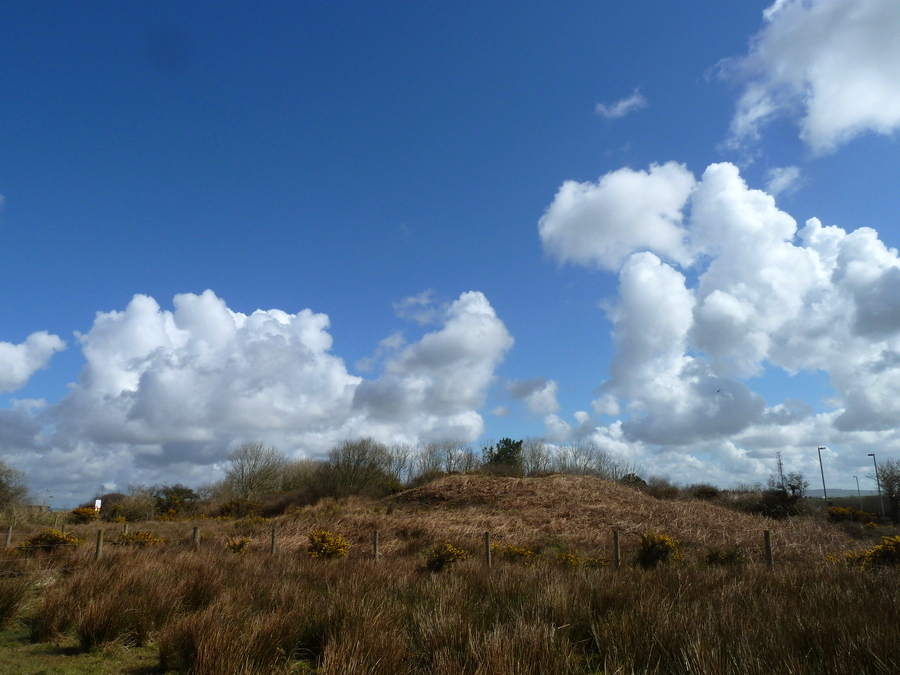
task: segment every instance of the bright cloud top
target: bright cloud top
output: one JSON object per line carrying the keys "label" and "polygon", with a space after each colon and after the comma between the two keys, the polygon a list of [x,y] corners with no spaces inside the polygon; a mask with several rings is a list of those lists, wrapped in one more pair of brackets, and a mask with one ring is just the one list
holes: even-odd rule
{"label": "bright cloud top", "polygon": [[891,135],[900,125],[900,5],[894,0],[779,0],[765,12],[766,25],[753,41],[748,56],[725,64],[730,75],[746,82],[731,124],[731,141],[735,144],[758,138],[760,129],[775,118],[783,116],[799,117],[801,139],[816,153],[825,153],[865,131]]}
{"label": "bright cloud top", "polygon": [[647,172],[625,168],[606,174],[597,183],[565,181],[539,223],[539,232],[545,251],[561,262],[571,262],[612,271],[618,270],[627,257],[637,250],[648,249],[684,264],[690,263],[690,256],[684,245],[686,232],[682,226],[683,215],[681,210],[695,184],[694,176],[682,165],[671,162],[662,165],[652,165]]}
{"label": "bright cloud top", "polygon": [[17,345],[7,342],[0,342],[0,392],[10,392],[22,388],[36,371],[46,368],[53,354],[66,348],[65,342],[55,335],[50,334],[45,331],[30,334],[23,343]]}
{"label": "bright cloud top", "polygon": [[[845,434],[890,430],[900,415],[900,260],[869,227],[850,232],[811,219],[798,231],[795,220],[778,208],[772,195],[748,187],[734,165],[712,164],[697,182],[678,164],[656,179],[671,182],[664,193],[682,198],[668,202],[667,222],[685,222],[676,232],[681,238],[635,237],[634,232],[657,232],[659,216],[650,209],[632,222],[633,230],[610,226],[618,217],[618,204],[594,196],[590,213],[562,189],[547,212],[553,219],[552,238],[545,237],[547,215],[541,223],[546,248],[559,259],[593,266],[597,257],[585,256],[582,251],[619,251],[625,258],[619,269],[619,297],[608,310],[617,349],[597,412],[615,413],[619,399],[626,414],[620,430],[632,442],[674,446],[734,440],[741,434],[757,435],[750,445],[790,444],[777,428],[792,428],[796,434],[818,433],[817,443]],[[763,398],[750,390],[742,380],[760,373],[768,363],[790,372],[825,370],[840,398],[832,412],[812,418],[809,407],[786,404],[768,408]],[[629,197],[641,204],[659,199],[659,182],[643,181],[632,187]],[[629,169],[607,175],[584,192],[602,192],[614,176],[635,174]]]}

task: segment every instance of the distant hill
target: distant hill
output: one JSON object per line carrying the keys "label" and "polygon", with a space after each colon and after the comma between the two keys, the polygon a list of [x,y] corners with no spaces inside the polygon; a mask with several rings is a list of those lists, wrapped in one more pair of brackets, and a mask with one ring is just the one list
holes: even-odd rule
{"label": "distant hill", "polygon": [[[836,489],[828,488],[827,491],[829,498],[857,497],[860,495],[864,497],[869,496],[877,496],[878,494],[877,490],[860,490],[859,495],[855,489]],[[807,491],[807,496],[822,498],[824,495],[822,489],[812,489]]]}

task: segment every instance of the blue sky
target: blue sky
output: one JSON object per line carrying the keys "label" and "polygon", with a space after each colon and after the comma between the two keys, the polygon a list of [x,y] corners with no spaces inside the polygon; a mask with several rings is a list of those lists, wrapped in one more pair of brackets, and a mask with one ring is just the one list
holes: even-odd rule
{"label": "blue sky", "polygon": [[294,456],[319,456],[340,439],[368,434],[390,443],[542,436],[554,444],[592,441],[619,458],[682,482],[708,480],[721,485],[766,478],[781,451],[787,468],[817,474],[816,446],[825,445],[826,476],[835,487],[855,487],[852,476],[868,473],[868,452],[898,456],[900,308],[896,182],[900,117],[900,8],[891,0],[781,0],[769,2],[373,3],[5,3],[0,9],[0,280],[4,310],[0,328],[0,456],[28,472],[33,489],[87,497],[102,484],[212,481],[235,445],[261,439]]}

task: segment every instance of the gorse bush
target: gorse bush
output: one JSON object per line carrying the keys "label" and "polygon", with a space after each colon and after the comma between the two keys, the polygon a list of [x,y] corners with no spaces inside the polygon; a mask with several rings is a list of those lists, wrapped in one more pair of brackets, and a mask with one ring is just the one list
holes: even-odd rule
{"label": "gorse bush", "polygon": [[502,545],[495,543],[491,545],[492,551],[492,555],[498,559],[511,562],[519,562],[529,567],[534,562],[535,554],[529,547],[509,545]]}
{"label": "gorse bush", "polygon": [[27,539],[18,547],[21,552],[34,553],[42,551],[49,552],[53,552],[68,547],[75,547],[83,541],[75,536],[53,528],[52,527],[33,535]]}
{"label": "gorse bush", "polygon": [[468,559],[469,553],[464,549],[455,546],[448,542],[445,543],[432,550],[427,553],[425,566],[427,570],[434,572],[438,572],[443,570],[454,563]]}
{"label": "gorse bush", "polygon": [[228,538],[226,545],[229,551],[234,554],[238,555],[247,553],[246,552],[251,539],[244,537],[238,538]]}
{"label": "gorse bush", "polygon": [[568,568],[573,568],[582,566],[585,561],[579,554],[577,551],[561,551],[556,554],[554,558],[555,564],[561,567]]}
{"label": "gorse bush", "polygon": [[682,562],[683,558],[679,550],[679,542],[668,535],[657,534],[651,531],[642,535],[636,556],[635,561],[638,566],[647,569],[665,564]]}
{"label": "gorse bush", "polygon": [[148,531],[139,531],[120,535],[116,544],[126,546],[137,546],[158,545],[164,543],[165,539],[154,535]]}
{"label": "gorse bush", "polygon": [[891,566],[895,566],[900,565],[900,535],[891,537],[882,537],[882,543],[864,552],[861,557],[861,562],[862,566],[868,568],[872,567]]}
{"label": "gorse bush", "polygon": [[874,522],[876,518],[875,514],[868,513],[857,509],[842,507],[829,507],[827,512],[829,520],[836,522],[845,521],[860,522],[865,523]]}
{"label": "gorse bush", "polygon": [[79,507],[69,512],[66,519],[68,523],[75,524],[84,524],[92,522],[98,519],[99,515],[97,511],[92,507]]}
{"label": "gorse bush", "polygon": [[317,530],[309,533],[308,537],[309,543],[307,551],[309,556],[313,558],[331,559],[346,557],[349,551],[350,545],[348,541],[340,534],[334,534],[326,530]]}

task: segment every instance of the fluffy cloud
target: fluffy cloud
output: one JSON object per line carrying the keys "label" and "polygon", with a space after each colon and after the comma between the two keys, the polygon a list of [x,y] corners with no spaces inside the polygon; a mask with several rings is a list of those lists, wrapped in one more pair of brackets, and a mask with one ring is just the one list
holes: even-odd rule
{"label": "fluffy cloud", "polygon": [[631,96],[625,98],[610,104],[602,104],[598,103],[595,108],[596,113],[608,119],[615,119],[623,117],[630,113],[641,109],[647,106],[647,102],[644,96],[636,89]]}
{"label": "fluffy cloud", "polygon": [[[216,476],[214,468],[236,443],[259,439],[289,453],[318,455],[343,438],[370,435],[389,442],[447,439],[474,440],[484,429],[479,412],[496,369],[513,340],[482,293],[463,293],[440,317],[440,326],[410,345],[393,334],[382,347],[390,351],[381,378],[368,380],[349,374],[343,360],[333,353],[328,317],[305,309],[293,315],[279,310],[259,310],[248,315],[233,311],[211,291],[175,296],[173,310],[163,310],[153,298],[137,295],[123,311],[99,312],[89,332],[78,336],[86,361],[79,380],[61,402],[41,412],[37,403],[0,412],[4,450],[14,465],[32,467],[32,482],[51,481],[65,465],[69,489],[93,491],[98,481],[129,482],[179,481],[198,483]],[[60,347],[60,343],[41,336],[31,343]]]}
{"label": "fluffy cloud", "polygon": [[[669,221],[680,223],[682,256],[659,257],[660,247],[649,241],[637,250],[632,232],[611,227],[603,209],[570,217],[571,201],[561,192],[549,209],[557,225],[544,247],[559,256],[559,242],[579,241],[584,250],[632,250],[619,266],[619,298],[607,308],[617,349],[601,397],[593,403],[596,414],[623,414],[618,427],[620,442],[632,443],[638,456],[650,447],[711,458],[735,475],[752,476],[776,449],[800,454],[802,447],[844,443],[867,447],[893,440],[900,418],[900,256],[867,227],[851,232],[810,219],[799,231],[795,219],[779,209],[771,195],[748,187],[735,166],[726,163],[709,166],[699,180],[682,176],[683,168],[668,175],[670,194],[692,187]],[[771,406],[744,381],[773,365],[790,373],[825,371],[836,393],[832,411],[816,415],[805,402],[785,401]],[[560,436],[560,418],[553,419],[552,432]],[[611,427],[597,426],[597,434],[609,436]],[[569,258],[594,267],[593,258]],[[593,189],[607,184],[604,176]]]}
{"label": "fluffy cloud", "polygon": [[529,411],[536,414],[548,414],[557,412],[560,406],[557,401],[558,384],[554,381],[547,381],[542,378],[535,378],[530,380],[513,382],[508,385],[507,390],[516,399],[523,400]]}
{"label": "fluffy cloud", "polygon": [[900,126],[900,14],[900,4],[893,0],[779,0],[764,12],[765,25],[752,42],[749,54],[740,60],[726,62],[722,72],[745,83],[731,126],[731,139],[734,145],[757,138],[762,127],[779,116],[798,117],[801,137],[815,152],[823,153],[867,130],[888,135]]}
{"label": "fluffy cloud", "polygon": [[6,342],[0,342],[0,392],[8,392],[17,390],[24,386],[33,374],[47,366],[52,355],[57,352],[65,349],[65,342],[57,336],[41,331],[29,335],[24,342],[17,345]]}
{"label": "fluffy cloud", "polygon": [[378,380],[361,382],[355,390],[353,401],[354,412],[397,432],[405,429],[430,440],[453,438],[472,440],[483,432],[483,421],[476,411],[483,403],[486,391],[494,377],[494,371],[514,341],[483,294],[469,291],[463,295],[448,308],[442,329],[425,335],[419,342],[409,345],[395,357],[387,361],[384,375]]}
{"label": "fluffy cloud", "polygon": [[615,271],[633,251],[648,250],[681,263],[688,263],[690,258],[684,244],[686,232],[682,226],[682,210],[695,182],[693,175],[682,165],[672,162],[662,165],[652,165],[648,171],[636,171],[626,168],[606,174],[597,183],[565,181],[539,223],[539,233],[545,250],[561,263],[569,262]]}

